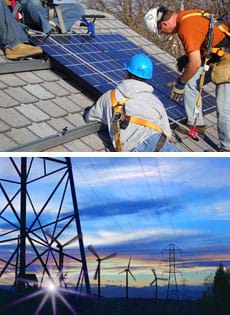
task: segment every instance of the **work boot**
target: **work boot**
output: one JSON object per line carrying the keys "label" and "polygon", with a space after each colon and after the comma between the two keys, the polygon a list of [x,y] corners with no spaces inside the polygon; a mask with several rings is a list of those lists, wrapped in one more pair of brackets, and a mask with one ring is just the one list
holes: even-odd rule
{"label": "work boot", "polygon": [[[206,131],[207,127],[206,125],[198,125],[195,127],[197,130],[199,135],[204,135]],[[190,125],[187,125],[187,127],[191,129],[192,128],[194,127]]]}
{"label": "work boot", "polygon": [[[176,131],[182,134],[186,134],[187,135],[189,131],[186,129],[188,128],[190,129],[194,128],[194,127],[190,125],[184,124],[185,127],[187,127],[187,128],[183,128],[183,126],[178,125],[177,127],[176,125],[175,131]],[[196,125],[197,132],[198,130],[198,135],[200,136],[204,136],[205,134],[206,129],[207,129],[206,125],[198,125],[197,127]]]}
{"label": "work boot", "polygon": [[39,47],[34,46],[27,44],[23,44],[21,43],[12,48],[7,47],[5,50],[5,55],[7,59],[12,60],[16,60],[22,58],[30,57],[38,55],[41,55],[43,52],[41,48]]}

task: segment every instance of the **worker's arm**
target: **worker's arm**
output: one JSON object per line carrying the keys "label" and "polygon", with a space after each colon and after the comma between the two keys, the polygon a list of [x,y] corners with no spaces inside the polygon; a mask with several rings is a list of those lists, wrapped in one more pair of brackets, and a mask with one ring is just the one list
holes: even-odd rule
{"label": "worker's arm", "polygon": [[201,65],[201,55],[199,50],[197,50],[192,52],[187,55],[188,59],[188,62],[182,74],[178,79],[176,83],[173,86],[171,92],[171,96],[170,94],[171,99],[178,101],[182,100],[185,86],[188,81],[193,77],[200,67]]}
{"label": "worker's arm", "polygon": [[182,83],[186,84],[195,74],[197,72],[201,65],[201,57],[200,50],[197,50],[192,52],[187,55],[188,59],[188,62],[182,74],[179,79],[181,83]]}
{"label": "worker's arm", "polygon": [[85,109],[84,114],[83,112],[83,117],[86,123],[97,121],[98,121],[106,125],[108,124],[108,117],[112,117],[111,110],[112,112],[112,106],[110,103],[110,101],[109,92],[107,92],[104,94],[97,100],[96,104],[93,105]]}

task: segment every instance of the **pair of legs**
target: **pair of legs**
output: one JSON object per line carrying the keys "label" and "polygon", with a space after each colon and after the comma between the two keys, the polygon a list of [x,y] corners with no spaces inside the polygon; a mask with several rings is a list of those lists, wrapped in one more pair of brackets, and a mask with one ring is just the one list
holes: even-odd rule
{"label": "pair of legs", "polygon": [[0,0],[0,44],[2,48],[11,47],[9,48],[14,48],[17,44],[22,43],[28,43],[28,38],[22,24],[18,23],[12,15],[4,0]]}
{"label": "pair of legs", "polygon": [[[217,117],[217,126],[220,143],[222,148],[226,150],[230,150],[230,83],[220,84],[216,85],[216,95]],[[184,103],[187,116],[187,121],[188,125],[193,125],[194,121],[194,110],[199,92],[199,83],[200,75],[203,69],[200,68],[190,81],[186,84],[184,96]],[[197,119],[197,125],[204,125],[203,115],[202,114],[202,107],[201,105],[200,113]],[[206,72],[205,79],[205,84],[211,81],[211,69]]]}
{"label": "pair of legs", "polygon": [[0,0],[0,47],[4,49],[5,51],[6,58],[12,60],[39,55],[42,53],[42,49],[39,47],[35,47],[28,44],[28,38],[24,28],[24,25],[16,21],[11,12],[7,6],[4,0]]}
{"label": "pair of legs", "polygon": [[[36,25],[39,29],[45,33],[49,33],[51,30],[51,26],[49,22],[49,8],[47,5],[43,6],[41,0],[27,0],[23,7],[23,12],[27,23]],[[71,30],[72,25],[81,18],[84,14],[84,6],[80,3],[69,3],[67,4],[59,5],[63,18],[65,26],[67,32]],[[54,23],[60,27],[59,22],[57,17],[54,17]]]}
{"label": "pair of legs", "polygon": [[[154,152],[160,138],[160,134],[158,133],[154,133],[143,141],[143,142],[136,146],[132,151],[133,152]],[[176,145],[166,140],[165,144],[163,146],[160,150],[160,152],[180,152],[180,151],[176,146]]]}

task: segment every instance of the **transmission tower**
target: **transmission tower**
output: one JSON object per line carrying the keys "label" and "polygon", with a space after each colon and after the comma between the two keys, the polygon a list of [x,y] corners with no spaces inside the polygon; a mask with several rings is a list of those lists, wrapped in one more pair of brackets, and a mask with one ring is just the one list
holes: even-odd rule
{"label": "transmission tower", "polygon": [[[71,162],[71,158],[31,158],[24,157],[20,158],[1,158],[1,165],[5,165],[5,173],[4,178],[0,177],[0,198],[3,206],[0,209],[0,239],[1,249],[8,248],[0,258],[0,278],[7,274],[12,276],[14,274],[14,284],[16,289],[21,291],[25,289],[26,284],[29,280],[38,281],[35,272],[40,275],[40,286],[43,285],[44,278],[47,278],[53,282],[56,275],[62,273],[65,267],[65,259],[74,263],[83,276],[85,285],[86,293],[90,295],[90,286],[80,220]],[[67,245],[64,252],[62,245],[62,251],[55,245],[64,243]],[[65,241],[71,237],[76,244],[72,244],[70,249],[70,242]],[[62,264],[60,265],[60,256]]]}
{"label": "transmission tower", "polygon": [[168,249],[164,249],[162,252],[162,254],[166,254],[168,255],[168,259],[162,261],[167,261],[168,263],[168,270],[163,272],[168,273],[168,282],[166,299],[169,300],[171,296],[172,299],[174,296],[172,293],[175,292],[175,296],[177,300],[179,300],[179,294],[178,290],[177,279],[176,274],[180,272],[180,271],[177,270],[176,266],[179,261],[180,261],[177,257],[182,254],[182,250],[178,248],[176,248],[175,244],[169,244]]}

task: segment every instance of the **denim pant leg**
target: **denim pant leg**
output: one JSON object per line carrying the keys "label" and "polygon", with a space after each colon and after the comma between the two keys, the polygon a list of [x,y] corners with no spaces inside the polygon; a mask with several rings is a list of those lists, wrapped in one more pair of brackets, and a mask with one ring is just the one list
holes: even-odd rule
{"label": "denim pant leg", "polygon": [[[154,133],[156,134],[153,134],[147,138],[141,143],[135,147],[132,151],[133,152],[154,152],[160,138],[160,134]],[[175,145],[175,144],[170,143],[167,139],[164,145],[160,150],[160,152],[180,152],[180,151]]]}
{"label": "denim pant leg", "polygon": [[220,84],[216,86],[216,91],[217,111],[217,125],[220,143],[226,150],[230,150],[230,83],[226,83],[224,84]]}
{"label": "denim pant leg", "polygon": [[[194,112],[198,95],[199,95],[199,82],[200,76],[203,70],[203,67],[200,67],[200,68],[197,72],[188,82],[185,87],[184,98],[184,104],[187,117],[187,122],[190,126],[194,124]],[[197,118],[196,124],[199,125],[204,125],[204,123],[202,111],[202,100],[201,103],[200,112]],[[207,71],[205,75],[205,84],[209,82],[210,80],[210,71]]]}
{"label": "denim pant leg", "polygon": [[[73,4],[66,4],[60,5],[60,7],[62,14],[66,30],[68,32],[70,31],[74,23],[79,20],[84,15],[85,9],[83,5],[81,4],[71,3]],[[55,17],[54,21],[56,25],[60,26],[59,22],[57,17]]]}
{"label": "denim pant leg", "polygon": [[16,46],[17,44],[22,43],[26,43],[28,42],[28,38],[22,26],[13,18],[12,14],[9,9],[6,5],[4,1],[5,0],[0,0],[0,46],[3,48],[8,47],[12,48]]}
{"label": "denim pant leg", "polygon": [[26,20],[29,24],[34,24],[41,29],[44,33],[48,33],[51,29],[48,18],[48,8],[43,6],[41,2],[41,0],[27,0],[25,4],[24,5],[23,10]]}

